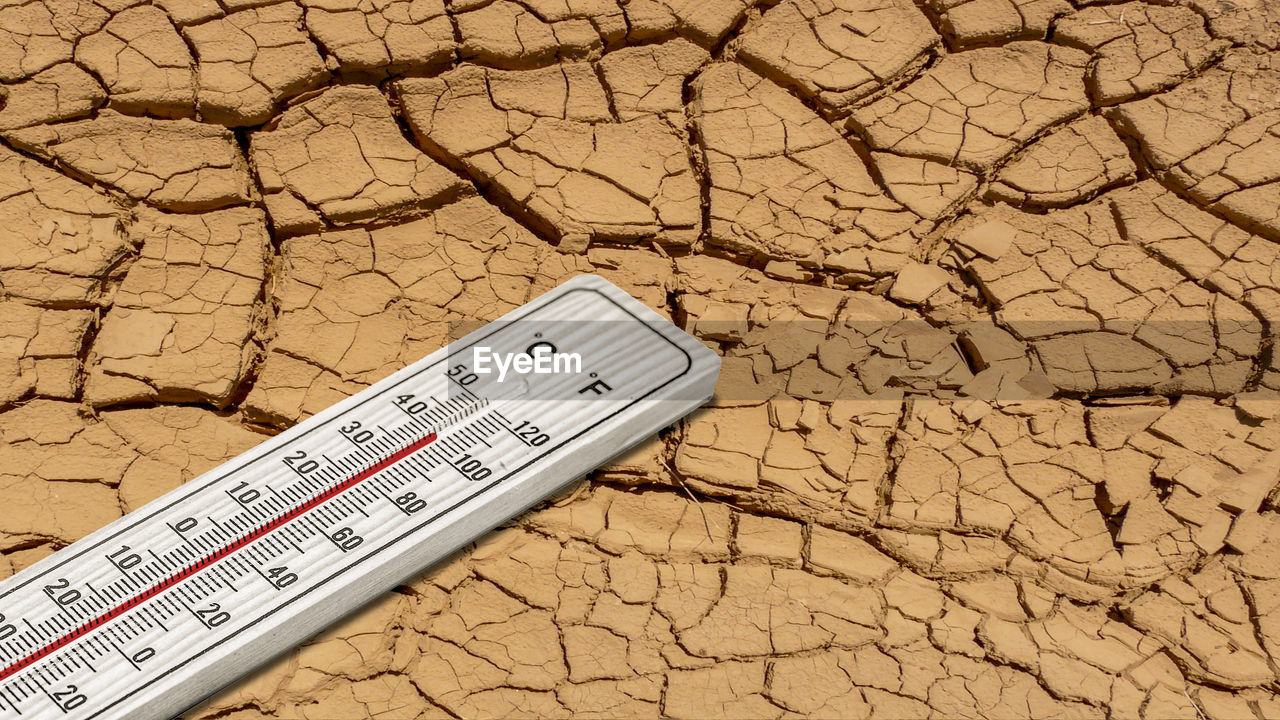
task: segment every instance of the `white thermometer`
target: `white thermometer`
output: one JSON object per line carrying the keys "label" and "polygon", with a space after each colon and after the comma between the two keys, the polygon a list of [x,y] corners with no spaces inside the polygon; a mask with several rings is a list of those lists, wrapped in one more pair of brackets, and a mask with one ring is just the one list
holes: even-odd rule
{"label": "white thermometer", "polygon": [[714,352],[599,276],[576,277],[546,294],[33,565],[0,584],[0,720],[42,718],[167,720],[437,562],[711,399],[720,363]]}

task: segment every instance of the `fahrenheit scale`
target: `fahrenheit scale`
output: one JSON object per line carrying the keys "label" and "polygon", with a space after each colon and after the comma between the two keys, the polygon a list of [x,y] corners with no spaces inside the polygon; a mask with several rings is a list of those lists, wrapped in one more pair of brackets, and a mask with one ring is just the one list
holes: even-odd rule
{"label": "fahrenheit scale", "polygon": [[[602,278],[582,275],[0,583],[0,718],[170,719],[215,691],[412,576],[706,402],[713,392],[720,361],[710,350]],[[508,359],[505,377],[476,361]]]}

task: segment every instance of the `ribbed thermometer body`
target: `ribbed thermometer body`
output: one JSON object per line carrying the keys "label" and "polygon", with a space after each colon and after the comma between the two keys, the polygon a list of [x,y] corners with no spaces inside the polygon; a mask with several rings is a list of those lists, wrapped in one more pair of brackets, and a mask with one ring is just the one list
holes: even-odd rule
{"label": "ribbed thermometer body", "polygon": [[0,718],[170,719],[226,684],[314,634],[704,403],[713,392],[720,361],[707,348],[602,278],[582,275],[0,583]]}

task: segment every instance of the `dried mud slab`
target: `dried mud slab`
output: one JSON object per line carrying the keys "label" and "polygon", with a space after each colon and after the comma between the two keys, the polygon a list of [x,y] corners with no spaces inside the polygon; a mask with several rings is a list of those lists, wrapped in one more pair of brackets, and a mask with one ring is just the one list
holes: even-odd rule
{"label": "dried mud slab", "polygon": [[86,117],[106,102],[106,93],[97,79],[72,62],[58,64],[34,74],[30,77],[0,89],[3,104],[0,108],[0,132],[45,123]]}
{"label": "dried mud slab", "polygon": [[898,457],[885,516],[887,526],[965,533],[988,533],[1003,539],[990,548],[985,560],[967,566],[971,572],[1005,564],[1014,552],[1046,564],[1033,575],[1050,583],[1055,591],[1088,600],[1106,593],[1124,576],[1124,563],[1111,538],[1103,515],[1094,503],[1094,470],[1101,470],[1101,459],[1087,441],[1083,407],[1057,402],[1032,402],[1006,408],[978,400],[954,402],[923,400],[912,404],[895,446]]}
{"label": "dried mud slab", "polygon": [[486,65],[514,69],[550,64],[558,59],[579,58],[619,46],[625,39],[646,40],[678,33],[706,47],[717,45],[757,1],[749,0],[583,0],[549,3],[538,0],[458,0],[448,5],[460,39],[458,50],[462,58]]}
{"label": "dried mud slab", "polygon": [[[997,322],[1034,346],[1050,382],[1062,391],[1090,393],[1134,392],[1228,394],[1240,391],[1248,380],[1261,345],[1262,324],[1257,316],[1230,296],[1204,288],[1150,255],[1118,229],[1109,202],[1104,198],[1082,206],[1032,216],[1003,207],[984,208],[948,233],[970,259],[966,264],[985,296],[993,303]],[[984,253],[962,249],[982,246]]]}
{"label": "dried mud slab", "polygon": [[328,78],[328,71],[313,42],[303,30],[301,7],[291,1],[254,7],[248,3],[240,3],[247,8],[195,25],[185,26],[181,32],[194,49],[200,86],[198,110],[205,120],[230,126],[255,125],[269,120],[281,100],[321,85]]}
{"label": "dried mud slab", "polygon": [[1242,530],[1263,507],[1271,487],[1269,476],[1275,469],[1276,422],[1261,420],[1205,398],[1186,396],[1169,408],[1158,405],[1119,405],[1089,410],[1090,430],[1106,453],[1106,465],[1117,472],[1105,478],[1105,502],[1098,505],[1102,511],[1115,517],[1123,507],[1125,513],[1117,535],[1136,580],[1141,583],[1165,577],[1179,555],[1184,562],[1220,552],[1228,540],[1240,549],[1247,549]]}
{"label": "dried mud slab", "polygon": [[101,2],[71,2],[51,0],[28,0],[27,2],[11,3],[0,9],[0,82],[10,83],[22,80],[60,63],[71,61],[74,56],[76,42],[81,38],[100,29],[108,20],[113,12],[133,4],[127,0],[105,0]]}
{"label": "dried mud slab", "polygon": [[326,50],[337,58],[343,72],[373,72],[377,74],[420,73],[443,65],[452,57],[455,47],[453,26],[442,0],[301,0],[306,12],[305,20],[307,29]]}
{"label": "dried mud slab", "polygon": [[885,152],[871,153],[872,161],[889,194],[913,212],[926,219],[937,220],[949,215],[965,200],[970,197],[979,185],[979,179],[976,175],[945,164],[921,158],[907,157]]}
{"label": "dried mud slab", "polygon": [[169,16],[175,25],[179,27],[199,23],[222,16],[229,10],[235,10],[256,5],[271,4],[272,0],[231,0],[221,3],[216,0],[153,0],[152,4],[164,10]]}
{"label": "dried mud slab", "polygon": [[1280,176],[1273,161],[1277,140],[1271,129],[1280,121],[1280,72],[1272,56],[1233,50],[1215,67],[1169,91],[1115,107],[1110,112],[1125,132],[1134,138],[1153,167],[1161,172],[1162,178],[1199,203],[1271,238],[1280,237]]}
{"label": "dried mud slab", "polygon": [[[1062,402],[1036,402],[999,406],[977,401],[915,403],[894,447],[900,452],[885,523],[914,533],[880,532],[887,547],[921,573],[974,574],[973,585],[1012,585],[1012,581],[984,578],[980,572],[1007,567],[1013,576],[1031,579],[1053,592],[1089,604],[1123,589],[1183,583],[1178,574],[1217,554],[1234,536],[1242,549],[1253,550],[1266,536],[1257,514],[1274,472],[1275,422],[1257,424],[1206,398],[1185,397],[1171,408],[1158,403],[1063,407]],[[1263,684],[1269,678],[1234,679],[1191,673],[1191,679],[1231,687]],[[1033,664],[1037,651],[1024,645],[1019,654],[1003,653]],[[1138,594],[1132,604],[1147,604],[1150,594]],[[1021,606],[1014,604],[1011,619],[1021,619]],[[935,540],[920,538],[920,532],[938,532]],[[1203,636],[1188,635],[1186,642],[1198,643]]]}
{"label": "dried mud slab", "polygon": [[1003,167],[988,190],[988,196],[1015,205],[1062,207],[1078,203],[1104,189],[1134,179],[1137,169],[1126,146],[1103,117],[1090,115],[1054,130],[1031,146],[1021,155]]}
{"label": "dried mud slab", "polygon": [[888,275],[901,268],[917,241],[912,233],[919,219],[881,191],[858,153],[832,127],[779,86],[742,67],[723,62],[704,70],[694,81],[695,98],[692,109],[698,140],[703,149],[710,182],[710,242],[731,251],[826,267],[867,277]]}
{"label": "dried mud slab", "polygon": [[[1198,399],[1172,413],[1159,406],[1135,405],[1089,409],[1074,403],[1035,401],[996,404],[974,399],[956,401],[918,400],[911,406],[895,443],[896,467],[885,515],[885,526],[940,534],[927,553],[905,546],[898,552],[923,555],[913,563],[921,572],[974,573],[1006,566],[1017,555],[1026,575],[1082,602],[1097,601],[1123,587],[1141,587],[1184,568],[1218,549],[1233,516],[1220,508],[1213,486],[1227,487],[1236,473],[1228,467],[1199,463],[1189,471],[1175,463],[1186,462],[1186,452],[1159,433],[1187,422],[1187,416],[1207,409],[1221,431],[1232,431],[1243,440],[1250,430],[1235,420],[1231,409]],[[1203,472],[1207,484],[1184,497],[1161,492],[1158,484],[1174,469],[1187,475]],[[1204,509],[1194,522],[1180,518],[1193,503]],[[1235,442],[1224,453],[1251,447],[1243,442]],[[1089,434],[1107,437],[1101,442],[1091,441]],[[1231,442],[1211,442],[1210,450]],[[946,562],[949,544],[954,561]]]}
{"label": "dried mud slab", "polygon": [[76,174],[118,189],[130,198],[166,209],[182,211],[204,210],[244,203],[252,197],[247,165],[232,133],[225,129],[184,119],[167,120],[127,116],[105,109],[92,119],[14,130],[3,135],[19,148],[55,160]]}
{"label": "dried mud slab", "polygon": [[619,49],[602,57],[596,66],[603,78],[613,110],[623,122],[653,114],[662,115],[668,124],[678,127],[684,125],[684,85],[687,78],[709,61],[711,54],[690,41],[677,38],[664,43]]}
{"label": "dried mud slab", "polygon": [[951,44],[961,47],[1017,39],[1044,39],[1055,19],[1072,11],[1072,6],[1065,0],[926,0],[925,4],[938,18],[940,29]]}
{"label": "dried mud slab", "polygon": [[[1269,337],[1273,336],[1279,301],[1277,268],[1280,263],[1280,250],[1273,241],[1250,233],[1199,208],[1153,182],[1146,182],[1114,198],[1114,207],[1122,231],[1146,250],[1194,280],[1238,300],[1265,321]],[[1260,383],[1274,389],[1280,385],[1275,360],[1263,355]]]}
{"label": "dried mud slab", "polygon": [[643,39],[672,32],[676,32],[707,48],[723,43],[734,27],[739,25],[743,17],[750,9],[767,4],[757,0],[631,0],[624,6],[632,38]]}
{"label": "dried mud slab", "polygon": [[196,85],[195,65],[187,46],[165,12],[155,6],[138,6],[117,13],[98,31],[78,40],[75,53],[76,62],[103,80],[109,94],[111,107],[124,113],[157,115],[164,117],[194,116]]}
{"label": "dried mud slab", "polygon": [[94,312],[87,309],[49,309],[13,301],[0,301],[0,404],[7,405],[34,395],[66,399],[74,398],[78,390],[82,346],[94,320]]}
{"label": "dried mud slab", "polygon": [[95,406],[127,401],[162,400],[178,401],[207,400],[220,407],[226,404],[246,369],[250,336],[254,328],[255,304],[262,290],[269,239],[263,213],[257,209],[234,208],[196,215],[173,215],[151,210],[141,211],[130,229],[131,240],[142,244],[137,257],[124,276],[90,350],[84,400]]}
{"label": "dried mud slab", "polygon": [[1149,181],[1112,196],[1121,228],[1127,236],[1192,278],[1234,298],[1261,312],[1270,313],[1272,306],[1269,298],[1277,288],[1272,280],[1274,243],[1244,230],[1199,208],[1158,184]]}
{"label": "dried mud slab", "polygon": [[459,0],[450,5],[461,40],[459,51],[462,57],[501,67],[518,67],[533,63],[544,63],[553,58],[581,56],[619,42],[627,33],[627,23],[622,7],[614,0],[570,0],[566,2],[550,3],[527,0]]}
{"label": "dried mud slab", "polygon": [[742,35],[737,55],[763,73],[816,99],[829,111],[837,113],[847,112],[850,105],[882,88],[899,76],[921,67],[938,38],[925,16],[909,0],[889,0],[868,4],[846,0],[829,5],[808,0],[787,0],[768,11],[762,20]]}
{"label": "dried mud slab", "polygon": [[1207,18],[1210,31],[1214,36],[1242,45],[1253,45],[1270,50],[1280,49],[1280,10],[1270,3],[1260,0],[1246,0],[1239,2],[1228,0],[1191,0],[1190,5]]}
{"label": "dried mud slab", "polygon": [[563,66],[531,71],[501,71],[466,65],[436,78],[400,80],[394,85],[409,124],[420,144],[458,163],[484,185],[492,185],[541,228],[555,236],[625,241],[653,237],[663,242],[691,244],[701,228],[700,194],[681,128],[674,127],[656,113],[636,112],[624,121],[611,109],[605,85],[589,63],[570,63]]}
{"label": "dried mud slab", "polygon": [[98,303],[106,282],[119,274],[119,265],[133,250],[123,226],[128,214],[107,195],[7,149],[0,149],[0,223],[5,228],[6,240],[0,243],[0,293],[5,297],[36,304],[89,307]]}
{"label": "dried mud slab", "polygon": [[930,159],[979,171],[986,170],[1045,128],[1083,112],[1088,106],[1083,79],[1087,55],[1075,49],[1035,42],[1017,42],[948,55],[905,87],[854,112],[848,124],[876,149]]}
{"label": "dried mud slab", "polygon": [[285,235],[317,230],[326,224],[341,225],[394,215],[398,212],[456,197],[469,186],[409,143],[400,132],[386,99],[376,88],[339,85],[285,111],[269,125],[251,135],[249,152],[274,228]]}
{"label": "dried mud slab", "polygon": [[1090,51],[1097,58],[1090,75],[1092,93],[1097,104],[1109,105],[1170,87],[1202,67],[1217,56],[1229,45],[1228,41],[1211,38],[1205,27],[1204,17],[1189,8],[1131,2],[1088,7],[1061,19],[1055,26],[1055,41]]}
{"label": "dried mud slab", "polygon": [[1247,688],[1274,681],[1275,673],[1270,664],[1273,660],[1259,644],[1244,592],[1230,572],[1219,562],[1214,562],[1185,580],[1177,579],[1164,582],[1159,593],[1151,593],[1130,604],[1125,612],[1134,626],[1159,638],[1170,646],[1170,651],[1194,680],[1230,688]]}
{"label": "dried mud slab", "polygon": [[96,319],[96,308],[108,303],[107,288],[121,277],[136,248],[124,230],[127,212],[104,194],[11,151],[0,151],[0,221],[5,228],[6,238],[0,242],[0,379],[0,406],[35,396],[72,399],[80,390],[83,347]]}
{"label": "dried mud slab", "polygon": [[687,421],[673,467],[693,488],[743,504],[837,525],[866,525],[877,511],[879,483],[889,466],[889,442],[901,411],[904,390],[925,392],[939,388],[958,388],[972,379],[951,333],[936,328],[882,298],[864,293],[791,285],[723,260],[692,256],[676,260],[679,305],[690,333],[722,347],[725,357],[713,407]]}

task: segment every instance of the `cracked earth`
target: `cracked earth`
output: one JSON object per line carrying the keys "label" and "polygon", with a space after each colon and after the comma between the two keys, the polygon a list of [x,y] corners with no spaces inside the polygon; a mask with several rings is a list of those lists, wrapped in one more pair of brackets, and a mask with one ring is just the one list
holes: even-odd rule
{"label": "cracked earth", "polygon": [[192,712],[190,719],[565,717],[1111,718],[1214,720],[1280,717],[1280,367],[1273,330],[1280,319],[1280,8],[1268,0],[699,0],[13,0],[0,10],[0,577],[5,577],[447,343],[455,329],[492,319],[580,272],[602,274],[719,351],[725,360],[715,402]]}

